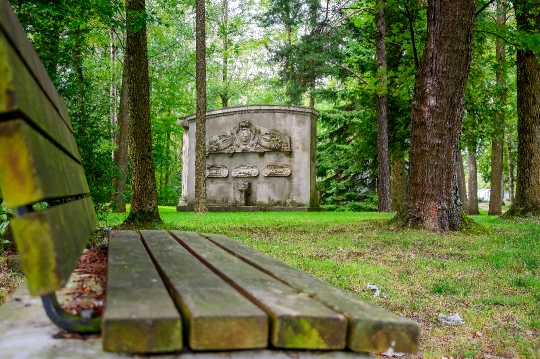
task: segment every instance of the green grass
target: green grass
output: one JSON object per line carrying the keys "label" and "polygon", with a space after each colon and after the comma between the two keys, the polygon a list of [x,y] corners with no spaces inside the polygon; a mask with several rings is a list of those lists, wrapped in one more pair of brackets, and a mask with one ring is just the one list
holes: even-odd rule
{"label": "green grass", "polygon": [[[225,234],[270,255],[373,302],[396,313],[416,320],[422,326],[421,349],[424,358],[440,358],[444,356],[460,358],[481,358],[486,354],[507,358],[540,358],[540,227],[537,221],[505,221],[483,214],[472,218],[482,226],[471,231],[444,235],[415,230],[393,228],[387,221],[394,214],[339,212],[289,213],[211,213],[202,215],[176,212],[174,207],[160,207],[160,213],[165,223],[161,228]],[[467,324],[458,326],[442,325],[437,319],[438,313],[451,314],[458,312]],[[125,215],[110,214],[102,225],[109,227],[120,224]],[[382,297],[372,298],[373,292],[366,288],[367,283],[373,283],[382,289]]]}

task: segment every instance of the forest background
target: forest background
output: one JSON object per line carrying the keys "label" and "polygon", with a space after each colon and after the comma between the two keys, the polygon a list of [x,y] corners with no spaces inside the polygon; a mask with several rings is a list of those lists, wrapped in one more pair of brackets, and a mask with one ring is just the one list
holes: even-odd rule
{"label": "forest background", "polygon": [[[410,120],[416,73],[422,55],[427,33],[426,2],[421,0],[370,1],[366,0],[248,0],[212,0],[206,2],[207,74],[207,109],[256,104],[293,104],[311,106],[319,110],[317,176],[322,202],[326,209],[377,210],[378,153],[377,126],[377,98],[384,93],[388,98],[388,140],[392,209],[399,212],[405,202],[410,140]],[[126,13],[121,0],[56,1],[52,0],[10,0],[51,77],[68,107],[97,212],[124,208],[122,202],[130,200],[129,165],[118,153],[121,139],[123,64],[126,40]],[[465,107],[457,172],[462,186],[462,200],[470,214],[477,212],[477,172],[487,185],[491,185],[493,161],[492,148],[505,148],[499,161],[502,176],[499,180],[511,199],[513,195],[517,149],[516,72],[516,50],[524,40],[518,36],[512,3],[487,1],[477,4],[471,68],[464,99]],[[150,79],[152,139],[159,205],[175,205],[180,197],[182,162],[182,127],[176,124],[178,118],[195,112],[195,1],[147,0],[144,18],[148,27],[148,50]],[[386,23],[385,43],[387,60],[386,69],[377,65],[376,46],[376,17],[383,6]],[[123,160],[128,167],[128,174],[122,174]],[[119,181],[126,179],[127,188],[119,187]],[[465,178],[469,178],[467,198],[464,184]],[[387,76],[386,82],[379,81],[383,70]]]}

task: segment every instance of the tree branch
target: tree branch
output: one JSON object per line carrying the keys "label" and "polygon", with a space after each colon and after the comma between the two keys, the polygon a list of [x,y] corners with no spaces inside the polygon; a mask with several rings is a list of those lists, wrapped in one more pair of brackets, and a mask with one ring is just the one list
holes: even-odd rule
{"label": "tree branch", "polygon": [[347,71],[364,83],[366,85],[370,84],[365,80],[365,79],[349,68],[345,66],[331,60],[328,60],[329,63],[342,69]]}
{"label": "tree branch", "polygon": [[485,33],[492,35],[498,38],[503,40],[504,42],[508,44],[516,47],[520,47],[521,45],[518,44],[510,41],[504,37],[494,32],[489,31],[485,30],[477,30],[477,32],[482,33],[482,32]]}
{"label": "tree branch", "polygon": [[415,40],[415,34],[413,24],[413,20],[412,15],[407,5],[407,3],[405,3],[406,14],[409,22],[409,28],[411,39],[411,45],[412,45],[415,64],[415,68],[418,70],[419,66],[419,62],[417,50]]}
{"label": "tree branch", "polygon": [[475,17],[479,17],[477,16],[483,11],[491,4],[495,2],[497,0],[491,0],[489,1],[485,4],[475,13]]}

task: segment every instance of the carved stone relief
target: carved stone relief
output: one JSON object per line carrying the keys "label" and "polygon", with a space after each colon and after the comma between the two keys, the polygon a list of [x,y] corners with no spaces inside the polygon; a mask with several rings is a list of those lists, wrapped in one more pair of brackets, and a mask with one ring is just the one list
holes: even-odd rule
{"label": "carved stone relief", "polygon": [[251,165],[243,165],[235,167],[232,171],[232,177],[254,177],[258,176],[259,172],[257,166]]}
{"label": "carved stone relief", "polygon": [[290,136],[280,132],[275,129],[270,129],[260,126],[255,126],[249,121],[241,121],[238,125],[209,138],[206,144],[206,154],[215,153],[227,153],[231,155],[236,152],[256,152],[263,153],[269,151],[281,151],[290,154],[291,150],[290,141]]}
{"label": "carved stone relief", "polygon": [[291,170],[289,166],[287,165],[267,165],[262,171],[263,176],[268,177],[286,177],[291,175]]}
{"label": "carved stone relief", "polygon": [[206,171],[206,177],[215,178],[222,178],[227,177],[229,172],[227,168],[224,166],[210,165],[212,166],[207,166]]}

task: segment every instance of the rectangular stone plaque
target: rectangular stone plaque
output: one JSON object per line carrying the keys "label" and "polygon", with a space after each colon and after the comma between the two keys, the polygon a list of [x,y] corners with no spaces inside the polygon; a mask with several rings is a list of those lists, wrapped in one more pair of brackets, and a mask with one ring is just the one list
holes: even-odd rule
{"label": "rectangular stone plaque", "polygon": [[206,177],[215,178],[224,178],[228,176],[228,169],[224,166],[210,165],[212,166],[207,166],[206,171]]}
{"label": "rectangular stone plaque", "polygon": [[268,177],[286,177],[291,175],[291,170],[289,166],[287,165],[268,165],[268,166],[264,168],[262,172],[263,176]]}
{"label": "rectangular stone plaque", "polygon": [[242,165],[234,168],[232,172],[232,176],[235,177],[257,177],[259,173],[257,166],[253,165]]}

